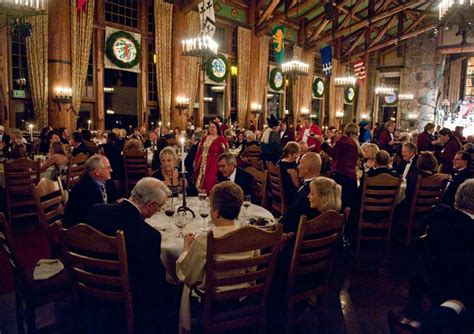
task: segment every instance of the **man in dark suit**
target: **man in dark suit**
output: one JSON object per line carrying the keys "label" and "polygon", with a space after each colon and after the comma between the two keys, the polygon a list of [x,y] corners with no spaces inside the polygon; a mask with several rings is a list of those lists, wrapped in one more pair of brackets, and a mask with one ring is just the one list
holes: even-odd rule
{"label": "man in dark suit", "polygon": [[281,144],[283,148],[289,141],[295,141],[295,132],[293,127],[288,127],[285,119],[284,121],[280,122],[280,134]]}
{"label": "man in dark suit", "polygon": [[[383,150],[376,152],[375,159],[375,163],[374,168],[369,169],[366,174],[367,177],[371,177],[386,173],[387,174],[392,175],[390,176],[398,177],[397,173],[392,169],[389,167],[390,161],[390,156],[388,152],[384,150]],[[361,184],[362,186],[362,182],[361,180]]]}
{"label": "man in dark suit", "polygon": [[76,184],[71,190],[68,201],[65,208],[63,216],[63,223],[64,227],[69,228],[79,223],[84,223],[89,210],[94,204],[103,203],[110,203],[117,199],[113,189],[113,185],[107,182],[111,177],[111,173],[112,169],[108,159],[104,156],[100,155],[94,155],[86,161],[85,174]]}
{"label": "man in dark suit", "polygon": [[68,131],[67,128],[63,127],[61,127],[57,129],[58,135],[59,133],[60,141],[65,145],[69,145],[68,135]]}
{"label": "man in dark suit", "polygon": [[219,171],[217,177],[217,182],[220,182],[229,180],[235,183],[241,187],[244,193],[249,195],[252,193],[252,189],[253,177],[249,174],[243,170],[237,167],[236,159],[231,153],[225,152],[218,157],[218,161]]}
{"label": "man in dark suit", "polygon": [[76,156],[81,153],[83,153],[90,156],[96,153],[92,151],[90,147],[85,144],[84,145],[82,133],[78,132],[74,132],[72,135],[71,144],[72,148],[71,149],[71,154],[72,156]]}
{"label": "man in dark suit", "polygon": [[409,178],[414,176],[417,177],[417,150],[416,145],[410,142],[405,142],[402,147],[402,153],[403,163],[398,167],[397,173],[401,176],[403,180],[407,180]]}
{"label": "man in dark suit", "polygon": [[302,157],[298,166],[298,176],[303,180],[303,184],[299,189],[292,205],[283,216],[279,223],[283,224],[285,234],[286,233],[291,232],[296,232],[298,228],[300,218],[303,214],[310,218],[316,217],[319,213],[317,210],[310,208],[308,197],[310,190],[310,182],[320,175],[321,165],[321,158],[316,152],[308,152]]}
{"label": "man in dark suit", "polygon": [[164,333],[163,325],[165,309],[165,300],[164,296],[166,292],[165,270],[160,260],[161,234],[143,220],[150,217],[160,210],[165,203],[170,192],[166,185],[162,181],[149,177],[145,177],[140,180],[132,190],[130,198],[114,204],[98,204],[91,209],[86,223],[106,234],[114,236],[117,230],[124,231],[127,251],[129,274],[134,305],[135,321],[134,333]]}
{"label": "man in dark suit", "polygon": [[123,160],[120,149],[115,144],[117,139],[117,135],[112,132],[107,136],[107,143],[99,146],[99,148],[103,150],[103,154],[106,156],[110,163],[112,170],[111,175],[111,179],[115,181],[116,180],[122,180],[124,175],[124,171]]}
{"label": "man in dark suit", "polygon": [[456,153],[456,154],[453,160],[453,164],[454,170],[451,175],[447,174],[436,174],[441,178],[448,180],[448,185],[444,193],[442,201],[443,203],[452,207],[454,203],[455,194],[458,188],[463,182],[472,177],[470,169],[471,161],[471,156],[468,152],[460,151]]}
{"label": "man in dark suit", "polygon": [[0,125],[0,150],[2,150],[4,155],[6,155],[10,146],[10,137],[9,135],[5,133],[3,125]]}

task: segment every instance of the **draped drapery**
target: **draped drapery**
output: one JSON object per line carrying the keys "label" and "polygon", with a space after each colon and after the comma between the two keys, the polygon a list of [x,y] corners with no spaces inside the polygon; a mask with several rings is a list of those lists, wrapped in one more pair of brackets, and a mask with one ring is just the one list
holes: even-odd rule
{"label": "draped drapery", "polygon": [[[257,91],[258,96],[257,100],[258,104],[264,106],[266,98],[267,91],[268,73],[268,64],[270,36],[262,36],[258,38],[258,65],[254,83],[252,83],[252,87],[253,85]],[[266,114],[266,108],[261,108],[265,111],[262,115],[265,120]]]}
{"label": "draped drapery", "polygon": [[448,95],[448,99],[450,103],[450,108],[449,113],[454,106],[455,106],[459,99],[460,95],[461,83],[461,79],[458,73],[461,73],[462,59],[458,59],[454,61],[451,61],[450,65],[450,69]]}
{"label": "draped drapery", "polygon": [[72,123],[71,128],[75,128],[79,112],[86,79],[92,41],[93,21],[94,16],[95,0],[88,0],[86,6],[84,6],[80,9],[78,9],[77,4],[78,0],[71,0],[71,8],[70,12],[71,22],[71,76],[72,100],[72,105],[73,113],[71,119]]}
{"label": "draped drapery", "polygon": [[238,75],[237,94],[238,98],[237,102],[238,120],[239,126],[245,126],[247,111],[248,111],[249,95],[250,71],[251,43],[251,30],[240,27],[238,27]]}
{"label": "draped drapery", "polygon": [[49,124],[48,113],[48,13],[44,15],[30,17],[26,20],[32,25],[32,35],[26,39],[27,58],[29,75],[29,86],[33,104],[39,129]]}
{"label": "draped drapery", "polygon": [[[199,82],[199,73],[200,59],[195,57],[184,57],[185,79],[186,77],[184,91],[185,89],[185,96],[190,99],[190,110],[193,110],[193,107],[197,94]],[[200,24],[199,15],[196,11],[191,11],[185,15],[186,34],[187,38],[194,37],[198,35],[200,31]]]}
{"label": "draped drapery", "polygon": [[158,98],[160,111],[163,124],[168,124],[170,121],[170,117],[172,97],[172,27],[173,5],[168,3],[165,3],[164,0],[155,0],[154,5],[155,27],[155,52],[157,55],[156,69]]}

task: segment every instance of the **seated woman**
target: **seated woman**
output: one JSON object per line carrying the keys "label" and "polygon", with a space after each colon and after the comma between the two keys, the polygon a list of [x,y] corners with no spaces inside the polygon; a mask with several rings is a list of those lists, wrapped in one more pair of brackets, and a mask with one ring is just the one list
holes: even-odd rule
{"label": "seated woman", "polygon": [[283,150],[283,158],[279,162],[279,167],[280,169],[283,187],[283,190],[289,206],[291,206],[291,202],[296,196],[296,194],[300,186],[300,181],[298,175],[296,159],[298,158],[299,154],[299,147],[298,143],[294,141],[289,141],[285,146]]}
{"label": "seated woman", "polygon": [[68,157],[66,153],[65,147],[63,143],[59,141],[60,142],[55,142],[51,143],[49,152],[50,156],[48,160],[42,165],[40,169],[40,173],[46,171],[49,167],[54,166],[54,171],[51,175],[51,179],[54,180],[59,176],[63,176],[67,168],[68,162]]}
{"label": "seated woman", "polygon": [[[192,311],[196,311],[203,307],[201,296],[203,295],[205,286],[205,272],[207,248],[207,233],[202,233],[194,237],[192,233],[185,236],[184,241],[183,252],[176,262],[176,270],[177,276],[184,284],[181,301],[180,316],[180,327],[185,330],[191,331],[191,315]],[[225,181],[215,185],[212,189],[209,196],[210,208],[210,216],[212,223],[216,226],[213,230],[214,236],[218,238],[236,230],[240,228],[233,223],[238,216],[243,202],[243,191],[239,186],[230,181]],[[249,258],[254,256],[254,252],[244,252],[246,253],[228,254],[226,260],[230,258],[241,259]],[[229,285],[228,290],[240,288],[239,285]],[[226,308],[231,305],[225,305]]]}
{"label": "seated woman", "polygon": [[142,142],[138,139],[134,138],[129,138],[125,143],[123,147],[123,151],[127,151],[129,150],[136,149],[140,150],[144,147],[143,146]]}
{"label": "seated woman", "polygon": [[364,159],[363,168],[366,173],[367,171],[375,166],[375,156],[379,149],[377,145],[372,143],[365,143],[361,145],[361,147],[364,157]]}
{"label": "seated woman", "polygon": [[[342,190],[341,186],[331,179],[326,177],[320,176],[311,181],[310,186],[310,192],[308,196],[309,201],[311,209],[314,209],[322,213],[332,210],[339,211],[341,208],[341,194]],[[313,217],[314,219],[317,215]]]}
{"label": "seated woman", "polygon": [[179,176],[179,172],[177,167],[178,163],[178,156],[174,148],[169,145],[161,150],[160,155],[160,169],[154,172],[152,176],[162,181],[169,187],[177,186],[180,185]]}
{"label": "seated woman", "polygon": [[28,154],[26,145],[22,143],[16,143],[11,146],[10,159],[16,160],[17,159],[24,158],[28,158]]}

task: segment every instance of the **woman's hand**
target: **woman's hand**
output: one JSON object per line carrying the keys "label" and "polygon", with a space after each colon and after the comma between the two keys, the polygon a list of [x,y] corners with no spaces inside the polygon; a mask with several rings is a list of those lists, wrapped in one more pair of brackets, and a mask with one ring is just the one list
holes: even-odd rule
{"label": "woman's hand", "polygon": [[184,239],[183,252],[188,252],[191,246],[191,245],[195,238],[194,234],[191,233],[186,235],[185,234]]}

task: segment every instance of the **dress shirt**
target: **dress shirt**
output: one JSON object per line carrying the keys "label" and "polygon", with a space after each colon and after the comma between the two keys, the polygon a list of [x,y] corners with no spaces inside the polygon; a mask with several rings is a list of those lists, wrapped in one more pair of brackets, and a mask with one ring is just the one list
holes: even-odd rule
{"label": "dress shirt", "polygon": [[298,189],[298,193],[301,189],[303,189],[304,186],[316,178],[311,178],[309,179],[304,179],[302,186]]}
{"label": "dress shirt", "polygon": [[99,188],[101,192],[104,203],[104,204],[108,204],[107,197],[106,187],[104,182],[101,182],[93,178],[94,182],[96,183]]}
{"label": "dress shirt", "polygon": [[235,183],[236,174],[237,168],[234,168],[234,170],[230,176],[226,178],[230,179],[228,180]]}
{"label": "dress shirt", "polygon": [[406,180],[406,178],[412,163],[413,163],[413,161],[414,155],[407,163],[405,167],[404,171],[402,175],[402,180]]}

